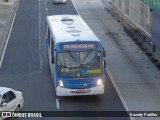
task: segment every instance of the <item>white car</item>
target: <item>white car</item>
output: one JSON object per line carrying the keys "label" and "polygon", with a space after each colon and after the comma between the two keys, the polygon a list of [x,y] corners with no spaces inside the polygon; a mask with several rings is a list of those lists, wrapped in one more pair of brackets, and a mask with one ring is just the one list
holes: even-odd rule
{"label": "white car", "polygon": [[65,3],[66,5],[66,0],[53,0],[54,5],[56,3]]}
{"label": "white car", "polygon": [[0,87],[0,112],[3,111],[3,112],[12,111],[18,112],[22,109],[24,101],[23,97],[22,92],[14,90],[10,88],[2,87]]}

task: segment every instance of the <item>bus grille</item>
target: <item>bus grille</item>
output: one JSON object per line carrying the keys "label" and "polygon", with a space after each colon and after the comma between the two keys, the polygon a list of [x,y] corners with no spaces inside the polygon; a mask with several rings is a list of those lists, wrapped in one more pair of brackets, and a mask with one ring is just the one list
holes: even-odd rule
{"label": "bus grille", "polygon": [[90,79],[84,79],[86,80],[79,79],[77,80],[68,80],[68,83],[71,84],[80,84],[89,83],[93,83],[94,81]]}
{"label": "bus grille", "polygon": [[74,89],[81,89],[84,88],[82,89],[94,87],[96,86],[93,80],[86,79],[84,80],[78,79],[80,80],[68,80],[68,82],[67,82],[69,86],[69,88]]}

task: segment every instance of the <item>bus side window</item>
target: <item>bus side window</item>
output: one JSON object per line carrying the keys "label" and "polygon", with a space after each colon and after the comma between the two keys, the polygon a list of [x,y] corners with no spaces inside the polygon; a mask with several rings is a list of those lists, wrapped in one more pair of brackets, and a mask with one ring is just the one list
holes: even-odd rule
{"label": "bus side window", "polygon": [[46,21],[45,32],[45,39],[47,39],[48,31],[48,26]]}
{"label": "bus side window", "polygon": [[51,40],[51,53],[54,57],[54,42],[52,37]]}
{"label": "bus side window", "polygon": [[49,46],[50,46],[50,31],[48,25],[46,23],[46,33],[45,37]]}
{"label": "bus side window", "polygon": [[52,37],[51,39],[51,60],[53,64],[54,62],[54,42]]}
{"label": "bus side window", "polygon": [[49,46],[50,46],[50,31],[48,26],[46,22],[46,29],[45,33],[46,33],[45,37],[47,41]]}
{"label": "bus side window", "polygon": [[48,31],[47,29],[48,32],[47,37],[49,47],[50,45],[50,31],[48,27]]}

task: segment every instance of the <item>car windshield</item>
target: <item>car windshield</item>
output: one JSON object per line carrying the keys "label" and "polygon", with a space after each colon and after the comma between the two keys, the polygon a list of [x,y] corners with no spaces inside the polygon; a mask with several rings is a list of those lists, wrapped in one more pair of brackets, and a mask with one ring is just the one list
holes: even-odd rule
{"label": "car windshield", "polygon": [[77,52],[73,52],[67,51],[69,52],[62,52],[58,53],[57,63],[58,71],[58,76],[61,77],[71,77],[78,78],[93,77],[101,75],[102,71],[101,62],[101,56],[102,56],[100,51],[93,51]]}

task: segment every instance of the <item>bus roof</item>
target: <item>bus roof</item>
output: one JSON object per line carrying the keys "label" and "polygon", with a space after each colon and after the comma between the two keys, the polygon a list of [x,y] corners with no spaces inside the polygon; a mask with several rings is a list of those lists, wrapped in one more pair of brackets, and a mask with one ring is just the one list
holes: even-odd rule
{"label": "bus roof", "polygon": [[55,40],[56,43],[60,42],[64,42],[79,41],[100,41],[94,33],[85,22],[79,15],[54,15],[52,16],[47,16],[47,22],[50,29],[52,35],[54,36]]}

